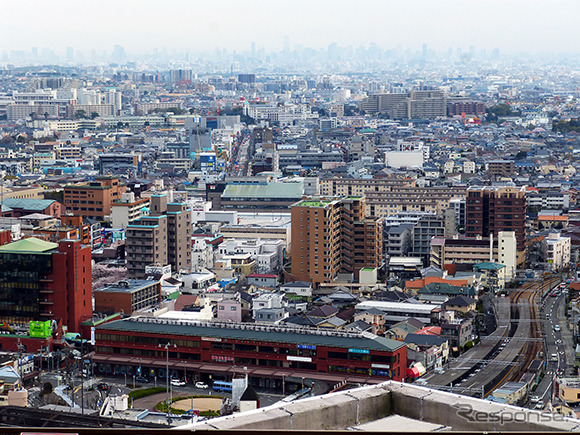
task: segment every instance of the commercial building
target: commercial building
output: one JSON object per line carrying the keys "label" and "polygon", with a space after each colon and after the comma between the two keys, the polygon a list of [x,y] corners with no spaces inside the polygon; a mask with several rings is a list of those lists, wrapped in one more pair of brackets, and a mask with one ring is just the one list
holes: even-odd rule
{"label": "commercial building", "polygon": [[112,204],[115,200],[120,199],[126,188],[120,185],[118,178],[108,177],[100,177],[87,184],[66,186],[64,190],[64,203],[67,209],[73,213],[74,215],[93,218],[99,220],[104,220],[105,216],[111,215],[111,208]]}
{"label": "commercial building", "polygon": [[96,312],[111,314],[122,312],[126,315],[131,315],[133,312],[156,306],[161,302],[161,285],[160,281],[144,280],[124,280],[107,286],[94,291],[95,307]]}
{"label": "commercial building", "polygon": [[58,243],[47,242],[36,238],[28,238],[0,246],[0,321],[13,325],[18,324],[25,324],[33,320],[51,320],[60,321],[72,332],[81,332],[81,322],[92,318],[92,308],[91,247],[76,240],[62,240]]}
{"label": "commercial building", "polygon": [[332,282],[339,273],[352,273],[354,278],[358,280],[358,272],[365,267],[375,268],[381,265],[383,258],[382,228],[383,219],[366,218],[366,205],[364,197],[349,197],[340,199],[313,198],[301,201],[292,206],[291,217],[292,226],[291,275],[293,280],[310,281],[316,284]]}
{"label": "commercial building", "polygon": [[526,187],[471,187],[467,190],[466,207],[466,237],[497,237],[500,231],[515,232],[517,243],[517,262],[519,266],[525,262],[526,240],[525,224],[526,220]]}
{"label": "commercial building", "polygon": [[94,359],[99,373],[134,374],[139,366],[146,376],[163,378],[167,376],[166,357],[169,361],[169,375],[181,378],[195,376],[202,379],[231,379],[232,367],[243,367],[253,385],[276,387],[284,377],[291,377],[333,380],[339,381],[346,379],[362,382],[375,382],[388,379],[401,380],[406,376],[407,355],[404,343],[374,335],[325,330],[227,322],[196,322],[181,320],[146,318],[130,318],[100,325],[96,329],[96,342]]}

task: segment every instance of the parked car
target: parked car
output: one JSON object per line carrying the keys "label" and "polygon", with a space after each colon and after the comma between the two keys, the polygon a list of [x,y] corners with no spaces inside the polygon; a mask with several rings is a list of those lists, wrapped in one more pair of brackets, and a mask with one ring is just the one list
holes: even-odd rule
{"label": "parked car", "polygon": [[135,378],[136,382],[143,383],[149,383],[149,380],[146,378],[142,376],[138,376]]}
{"label": "parked car", "polygon": [[187,383],[183,381],[178,379],[172,379],[171,381],[171,385],[179,387],[187,385],[185,384]]}
{"label": "parked car", "polygon": [[207,389],[209,388],[208,384],[207,384],[203,382],[196,382],[195,385],[196,388],[203,389]]}

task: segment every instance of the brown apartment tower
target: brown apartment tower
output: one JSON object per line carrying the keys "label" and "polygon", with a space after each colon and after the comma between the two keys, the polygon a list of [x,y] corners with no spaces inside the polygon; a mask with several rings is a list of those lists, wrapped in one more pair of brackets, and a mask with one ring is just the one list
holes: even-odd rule
{"label": "brown apartment tower", "polygon": [[294,280],[313,282],[315,285],[332,282],[339,273],[353,273],[355,278],[358,279],[360,269],[367,267],[374,268],[380,266],[382,259],[382,231],[383,219],[365,218],[365,197],[338,198],[319,198],[305,199],[293,205],[291,209],[291,228],[292,234],[291,261],[291,275]]}
{"label": "brown apartment tower", "polygon": [[126,230],[126,251],[128,274],[133,277],[140,278],[145,277],[145,267],[149,265],[162,265],[171,264],[173,272],[183,270],[191,271],[191,214],[185,203],[167,203],[167,195],[153,195],[151,198],[149,215],[143,216],[139,219],[129,224]]}
{"label": "brown apartment tower", "polygon": [[515,231],[517,245],[517,263],[519,267],[525,262],[526,240],[525,224],[526,220],[526,187],[471,187],[467,189],[466,208],[466,237],[489,237],[493,235],[496,239],[499,231]]}

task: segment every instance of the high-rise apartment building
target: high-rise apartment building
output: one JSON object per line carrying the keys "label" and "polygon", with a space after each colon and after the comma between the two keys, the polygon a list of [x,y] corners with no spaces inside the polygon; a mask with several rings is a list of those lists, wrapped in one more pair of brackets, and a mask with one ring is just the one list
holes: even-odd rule
{"label": "high-rise apartment building", "polygon": [[419,90],[406,93],[392,93],[371,95],[360,103],[360,108],[366,112],[371,113],[382,113],[388,115],[391,119],[416,118],[434,118],[446,116],[447,112],[447,105],[445,93],[438,90]]}
{"label": "high-rise apartment building", "polygon": [[382,227],[383,219],[365,218],[365,197],[349,197],[340,199],[334,198],[329,199],[321,198],[305,199],[292,206],[291,214],[292,226],[292,260],[291,273],[294,279],[301,281],[310,281],[316,284],[332,282],[339,273],[353,273],[357,279],[360,269],[366,267],[377,268],[382,262]]}
{"label": "high-rise apartment building", "polygon": [[517,242],[517,261],[518,265],[525,263],[526,239],[525,225],[526,217],[526,187],[471,187],[467,189],[466,208],[466,237],[490,237],[490,235],[497,237],[499,231],[514,231]]}
{"label": "high-rise apartment building", "polygon": [[192,254],[191,241],[191,213],[185,203],[168,203],[167,195],[153,195],[150,200],[150,207],[149,214],[144,216],[128,225],[126,231],[126,248],[127,268],[130,276],[140,278],[145,277],[145,267],[149,265],[162,265],[170,264],[174,271],[191,270],[191,258]]}

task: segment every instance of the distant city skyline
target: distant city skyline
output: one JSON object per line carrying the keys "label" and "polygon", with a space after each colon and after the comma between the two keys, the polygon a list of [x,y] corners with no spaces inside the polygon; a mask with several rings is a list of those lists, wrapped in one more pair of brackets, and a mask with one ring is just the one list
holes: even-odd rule
{"label": "distant city skyline", "polygon": [[490,51],[497,48],[503,53],[518,52],[541,53],[577,53],[580,34],[577,18],[580,14],[580,3],[572,0],[543,1],[497,0],[469,3],[453,0],[412,0],[403,2],[384,0],[371,0],[356,4],[342,0],[275,2],[262,0],[248,1],[223,0],[219,2],[193,2],[185,0],[172,0],[168,2],[154,2],[150,0],[135,0],[87,2],[30,0],[25,2],[4,3],[0,23],[5,36],[0,44],[0,52],[41,50],[44,46],[67,58],[80,51],[87,57],[92,50],[111,53],[115,45],[122,46],[128,55],[150,54],[156,50],[196,52],[218,49],[241,52],[294,50],[297,46],[325,50],[332,42],[342,47],[368,46],[373,43],[385,49],[421,51],[424,44],[431,50],[441,52],[458,48]]}

